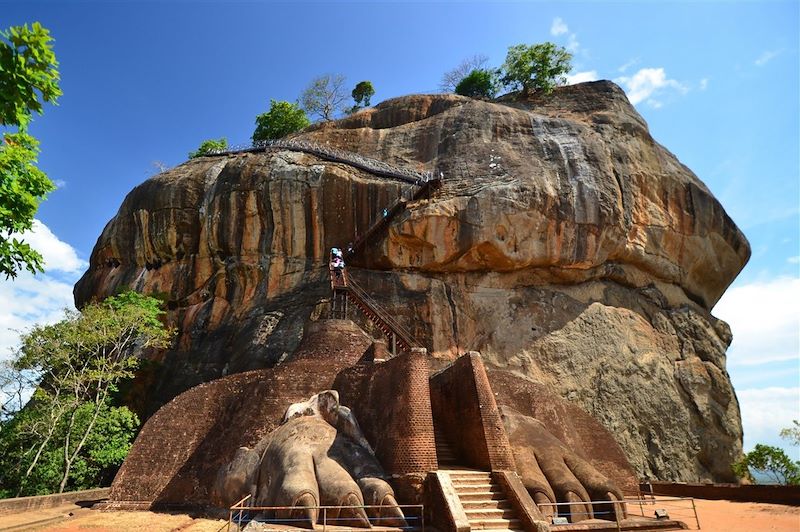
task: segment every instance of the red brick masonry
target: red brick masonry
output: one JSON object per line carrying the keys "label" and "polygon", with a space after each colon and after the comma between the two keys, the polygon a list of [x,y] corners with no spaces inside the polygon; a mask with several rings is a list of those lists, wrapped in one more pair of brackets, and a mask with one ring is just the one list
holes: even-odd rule
{"label": "red brick masonry", "polygon": [[641,484],[641,492],[646,493],[652,493],[656,495],[679,496],[716,500],[721,499],[735,501],[781,504],[800,506],[800,486],[758,485],[710,484],[662,482],[655,481]]}
{"label": "red brick masonry", "polygon": [[431,402],[435,422],[447,436],[451,445],[465,466],[487,471],[492,470],[503,470],[516,471],[512,451],[480,355],[474,352],[470,352],[459,358],[450,366],[432,377],[430,382],[431,392]]}
{"label": "red brick masonry", "polygon": [[429,390],[427,355],[425,350],[413,350],[388,361],[376,364],[362,364],[343,370],[337,377],[334,386],[340,393],[340,402],[351,409],[387,474],[396,475],[425,472],[437,469],[435,442]]}

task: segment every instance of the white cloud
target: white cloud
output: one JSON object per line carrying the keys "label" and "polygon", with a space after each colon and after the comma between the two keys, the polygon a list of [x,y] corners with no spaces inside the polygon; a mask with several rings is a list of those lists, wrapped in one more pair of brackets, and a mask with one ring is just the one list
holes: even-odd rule
{"label": "white cloud", "polygon": [[620,73],[624,73],[626,71],[631,67],[639,63],[639,58],[634,58],[622,65],[617,69]]}
{"label": "white cloud", "polygon": [[47,226],[38,220],[34,220],[32,230],[21,235],[17,238],[21,238],[42,254],[47,272],[57,271],[69,273],[74,273],[84,269],[87,265],[85,261],[79,258],[74,248],[57,238]]}
{"label": "white cloud", "polygon": [[[569,29],[567,25],[561,17],[556,17],[551,24],[550,33],[553,36],[560,36],[568,33]],[[578,42],[576,33],[570,33],[567,38],[567,42],[565,46],[566,49],[574,54],[577,53],[580,47],[580,43]]]}
{"label": "white cloud", "polygon": [[52,323],[61,319],[63,308],[73,308],[72,286],[80,276],[87,263],[78,256],[74,248],[57,238],[47,226],[37,220],[32,231],[24,234],[24,239],[43,254],[46,264],[46,273],[33,275],[26,271],[20,272],[16,278],[0,279],[0,299],[3,303],[0,307],[0,359],[9,358],[11,350],[18,346],[19,334],[35,324]]}
{"label": "white cloud", "polygon": [[709,78],[704,78],[702,80],[701,78],[699,85],[699,89],[702,91],[706,90],[708,87]]}
{"label": "white cloud", "polygon": [[569,35],[567,44],[565,46],[567,50],[573,53],[577,53],[580,47],[580,43],[578,42],[576,34],[574,33]]}
{"label": "white cloud", "polygon": [[596,70],[578,72],[566,76],[568,86],[569,85],[586,82],[598,80],[598,74]]}
{"label": "white cloud", "polygon": [[676,91],[682,94],[688,93],[688,88],[676,80],[668,78],[663,68],[642,68],[631,76],[618,77],[615,81],[619,84],[623,85],[629,98],[631,103],[635,105],[644,101],[654,107],[660,107],[662,102],[651,97],[657,94],[664,94],[670,91]]}
{"label": "white cloud", "polygon": [[779,55],[783,50],[767,50],[762,53],[754,62],[755,65],[760,67],[766,65],[770,61]]}
{"label": "white cloud", "polygon": [[568,27],[564,21],[560,17],[556,17],[553,21],[551,27],[550,32],[552,36],[557,36],[568,32]]}
{"label": "white cloud", "polygon": [[733,334],[733,341],[728,351],[728,361],[731,366],[754,366],[776,362],[800,359],[800,278],[784,276],[767,281],[759,281],[729,288],[714,308],[714,315],[729,323]]}
{"label": "white cloud", "polygon": [[762,443],[784,447],[788,451],[797,459],[798,449],[790,449],[786,441],[779,439],[779,433],[781,429],[791,426],[793,419],[800,419],[800,387],[772,387],[760,389],[748,389],[736,391],[739,400],[744,431],[744,445],[745,451],[751,450],[756,443]]}
{"label": "white cloud", "polygon": [[787,262],[791,264],[800,264],[800,256],[794,256],[787,258]]}

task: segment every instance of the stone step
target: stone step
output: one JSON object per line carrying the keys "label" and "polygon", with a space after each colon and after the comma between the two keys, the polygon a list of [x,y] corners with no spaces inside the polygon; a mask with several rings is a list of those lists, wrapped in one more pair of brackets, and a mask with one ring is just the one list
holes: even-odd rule
{"label": "stone step", "polygon": [[480,482],[490,484],[494,481],[492,479],[490,476],[472,475],[450,475],[450,477],[453,482],[466,483],[476,483]]}
{"label": "stone step", "polygon": [[519,519],[507,519],[499,518],[497,519],[478,519],[469,521],[471,530],[504,529],[522,529],[523,527]]}
{"label": "stone step", "polygon": [[457,493],[459,498],[462,502],[469,502],[488,501],[505,499],[505,494],[501,491],[477,491],[473,492],[461,492]]}
{"label": "stone step", "polygon": [[490,509],[508,509],[513,507],[508,499],[496,499],[488,500],[484,499],[476,500],[465,500],[461,500],[462,505],[465,510]]}
{"label": "stone step", "polygon": [[479,471],[456,470],[447,472],[452,480],[471,479],[479,479],[489,481],[491,481],[491,473],[487,472]]}
{"label": "stone step", "polygon": [[516,514],[514,510],[509,508],[503,509],[492,509],[484,508],[482,509],[465,509],[465,513],[470,522],[475,521],[503,519],[512,520],[516,518]]}
{"label": "stone step", "polygon": [[520,528],[503,528],[499,529],[480,529],[484,532],[524,532],[524,529]]}
{"label": "stone step", "polygon": [[478,480],[457,480],[451,479],[453,485],[456,489],[461,488],[483,488],[487,491],[491,491],[497,489],[501,489],[496,485],[490,482]]}

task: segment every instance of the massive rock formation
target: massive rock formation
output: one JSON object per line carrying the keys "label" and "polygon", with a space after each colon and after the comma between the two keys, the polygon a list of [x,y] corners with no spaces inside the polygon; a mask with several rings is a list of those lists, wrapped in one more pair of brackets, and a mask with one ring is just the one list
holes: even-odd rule
{"label": "massive rock formation", "polygon": [[[729,463],[741,453],[741,427],[738,404],[725,368],[725,351],[732,337],[729,328],[709,312],[750,256],[748,242],[700,180],[650,136],[646,125],[617,86],[606,81],[561,88],[549,97],[491,103],[450,95],[409,96],[388,101],[339,121],[315,126],[298,137],[400,165],[444,173],[445,185],[429,199],[415,202],[350,265],[351,274],[408,327],[436,358],[449,360],[468,350],[480,350],[487,362],[554,391],[585,410],[613,432],[639,475],[678,480],[732,480]],[[295,351],[306,323],[325,312],[327,247],[346,244],[372,224],[386,207],[412,186],[303,153],[272,151],[195,159],[148,180],[130,193],[97,242],[88,271],[74,289],[77,305],[126,287],[164,295],[180,337],[174,350],[154,354],[136,389],[141,411],[147,412],[191,386],[225,374],[273,366]]]}

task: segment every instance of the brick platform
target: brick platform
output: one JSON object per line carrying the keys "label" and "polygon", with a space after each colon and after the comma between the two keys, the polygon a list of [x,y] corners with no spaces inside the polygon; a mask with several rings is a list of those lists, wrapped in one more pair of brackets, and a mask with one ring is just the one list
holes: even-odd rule
{"label": "brick platform", "polygon": [[430,378],[431,400],[435,422],[444,432],[459,458],[463,461],[463,465],[482,470],[516,470],[512,451],[480,355],[473,351],[456,360],[452,365]]}
{"label": "brick platform", "polygon": [[362,364],[343,370],[337,378],[334,387],[339,391],[341,403],[351,408],[367,439],[373,446],[379,460],[388,474],[397,475],[426,472],[437,468],[435,442],[429,390],[427,355],[424,349],[412,351],[385,362],[374,364]]}
{"label": "brick platform", "polygon": [[322,390],[331,388],[337,372],[356,363],[371,344],[371,340],[352,322],[339,320],[325,320],[311,323],[298,350],[289,362],[273,368],[236,374],[197,386],[178,396],[152,416],[143,427],[122,467],[113,482],[110,496],[112,504],[133,500],[138,505],[149,502],[157,507],[168,507],[173,504],[201,507],[210,504],[211,485],[221,465],[230,462],[236,450],[242,446],[252,447],[277,426],[289,404],[307,399]]}

